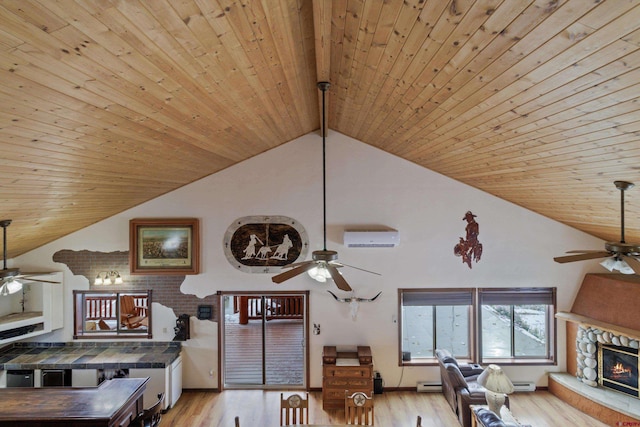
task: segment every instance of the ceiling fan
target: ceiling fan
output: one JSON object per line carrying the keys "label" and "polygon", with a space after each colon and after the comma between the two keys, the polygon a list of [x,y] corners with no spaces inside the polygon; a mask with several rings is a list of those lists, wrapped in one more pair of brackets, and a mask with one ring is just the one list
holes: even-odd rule
{"label": "ceiling fan", "polygon": [[553,260],[559,263],[565,263],[607,257],[601,264],[610,271],[617,270],[624,274],[640,274],[640,260],[636,257],[640,257],[640,243],[628,243],[625,241],[624,216],[624,192],[634,186],[634,184],[626,181],[614,181],[615,187],[621,191],[621,237],[619,242],[605,242],[605,251],[599,250],[580,250],[570,251],[566,253],[577,253],[577,255],[571,255],[559,257],[555,257]]}
{"label": "ceiling fan", "polygon": [[[59,282],[50,281],[38,279],[30,279],[30,277],[40,274],[20,274],[19,268],[7,268],[7,227],[11,224],[12,220],[0,220],[0,225],[3,229],[3,268],[0,272],[0,296],[6,296],[21,291],[23,287],[23,281],[30,282],[42,282],[59,284]],[[23,279],[22,281],[18,279]]]}
{"label": "ceiling fan", "polygon": [[322,120],[321,129],[323,149],[323,225],[324,243],[323,250],[317,250],[312,252],[312,260],[302,262],[288,265],[282,268],[290,268],[292,269],[271,277],[274,283],[281,283],[307,271],[316,281],[325,282],[329,279],[332,279],[338,288],[344,291],[352,291],[352,289],[337,268],[346,266],[374,274],[380,274],[337,262],[338,256],[336,251],[326,249],[326,152],[325,97],[326,92],[330,86],[330,82],[318,82],[317,86],[322,92]]}

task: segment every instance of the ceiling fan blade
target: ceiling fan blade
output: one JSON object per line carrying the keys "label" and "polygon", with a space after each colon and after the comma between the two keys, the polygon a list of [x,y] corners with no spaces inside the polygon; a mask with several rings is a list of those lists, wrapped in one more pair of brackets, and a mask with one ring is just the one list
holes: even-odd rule
{"label": "ceiling fan blade", "polygon": [[565,252],[567,253],[599,253],[604,252],[601,250],[572,250],[570,251]]}
{"label": "ceiling fan blade", "polygon": [[26,274],[21,274],[14,277],[14,278],[19,280],[24,283],[34,283],[38,282],[42,283],[61,284],[61,282],[57,281],[52,281],[41,279],[34,278],[36,277],[40,275],[41,274],[30,274],[24,273]]}
{"label": "ceiling fan blade", "polygon": [[18,278],[18,282],[19,281],[24,284],[35,283],[44,283],[57,284],[61,284],[61,282],[44,280],[34,279],[25,277],[23,278]]}
{"label": "ceiling fan blade", "polygon": [[576,255],[557,257],[554,258],[554,261],[560,263],[565,263],[599,258],[608,257],[612,255],[609,251],[599,251],[597,252],[593,252],[583,253]]}
{"label": "ceiling fan blade", "polygon": [[625,260],[630,267],[635,271],[635,273],[640,275],[640,260],[634,257],[630,256],[623,255],[624,260]]}
{"label": "ceiling fan blade", "polygon": [[293,263],[282,266],[283,269],[291,268],[295,268],[303,265],[307,265],[308,263],[312,263],[316,261],[314,260],[305,260],[307,261],[296,262],[298,263]]}
{"label": "ceiling fan blade", "polygon": [[[368,270],[350,265],[343,263],[339,263],[342,265],[358,270],[373,274],[381,276],[381,274],[373,271]],[[336,265],[338,267],[339,265],[337,264],[333,264]]]}
{"label": "ceiling fan blade", "polygon": [[314,261],[308,261],[300,263],[297,267],[279,274],[272,277],[272,281],[279,284],[285,281],[303,273],[313,268],[318,264]]}
{"label": "ceiling fan blade", "polygon": [[352,289],[334,265],[327,263],[326,267],[330,274],[334,282],[338,288],[344,291],[350,292]]}

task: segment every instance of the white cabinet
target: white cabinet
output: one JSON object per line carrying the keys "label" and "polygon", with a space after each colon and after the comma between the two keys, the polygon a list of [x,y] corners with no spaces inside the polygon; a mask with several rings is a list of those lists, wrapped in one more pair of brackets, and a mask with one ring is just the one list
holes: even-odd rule
{"label": "white cabinet", "polygon": [[182,393],[182,359],[180,355],[171,365],[171,394],[170,399],[171,407],[173,407],[180,397]]}
{"label": "white cabinet", "polygon": [[167,409],[173,406],[180,396],[182,389],[182,360],[180,355],[171,365],[164,368],[133,368],[129,369],[129,377],[134,378],[149,378],[143,397],[143,404],[145,408],[150,406],[157,401],[159,393],[165,393],[163,409]]}

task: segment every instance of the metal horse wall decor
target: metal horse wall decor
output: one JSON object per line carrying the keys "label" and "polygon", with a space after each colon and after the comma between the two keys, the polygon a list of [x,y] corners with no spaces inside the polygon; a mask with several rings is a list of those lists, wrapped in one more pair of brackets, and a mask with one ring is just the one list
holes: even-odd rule
{"label": "metal horse wall decor", "polygon": [[463,220],[467,221],[466,230],[466,239],[461,237],[459,239],[459,243],[454,246],[454,254],[457,256],[462,257],[462,262],[467,264],[469,268],[472,268],[471,260],[477,263],[481,258],[483,247],[478,239],[479,231],[479,224],[473,219],[477,216],[470,211],[467,211],[463,219]]}

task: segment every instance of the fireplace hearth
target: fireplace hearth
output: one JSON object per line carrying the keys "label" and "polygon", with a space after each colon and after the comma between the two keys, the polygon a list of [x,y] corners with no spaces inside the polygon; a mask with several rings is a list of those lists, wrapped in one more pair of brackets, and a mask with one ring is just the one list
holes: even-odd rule
{"label": "fireplace hearth", "polygon": [[[640,398],[638,394],[628,394],[626,389],[622,392],[599,384],[599,376],[598,349],[599,345],[610,345],[630,348],[636,350],[640,347],[640,319],[636,308],[640,303],[640,275],[604,274],[596,274],[590,273],[585,276],[569,312],[557,312],[556,318],[567,321],[566,328],[567,335],[566,364],[567,374],[549,374],[549,390],[555,395],[608,425],[640,425]],[[614,375],[626,375],[624,366],[614,372]]]}
{"label": "fireplace hearth", "polygon": [[631,395],[635,397],[640,397],[639,391],[638,374],[638,349],[627,347],[600,344],[598,347],[598,382],[601,386]]}

